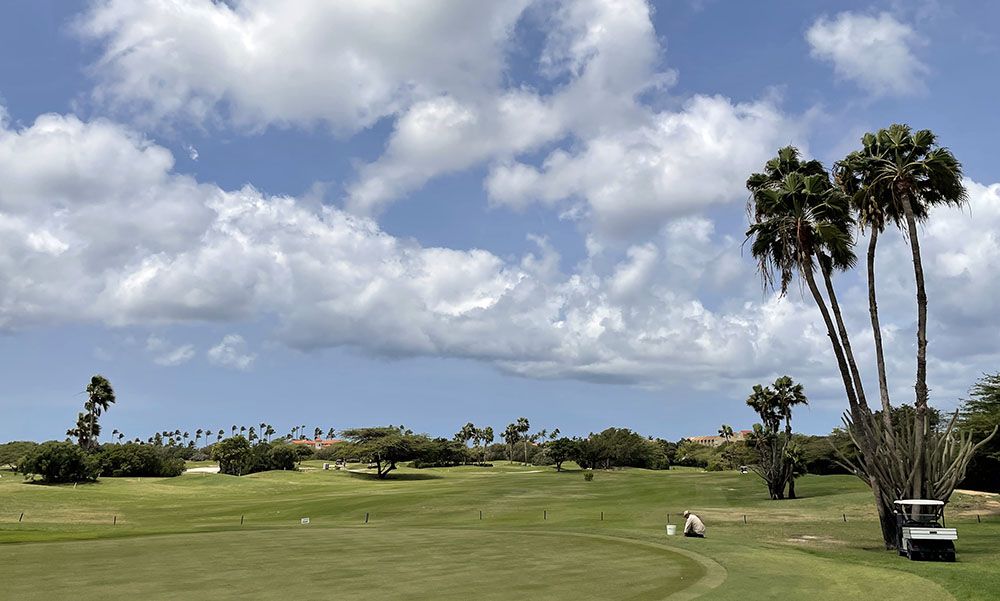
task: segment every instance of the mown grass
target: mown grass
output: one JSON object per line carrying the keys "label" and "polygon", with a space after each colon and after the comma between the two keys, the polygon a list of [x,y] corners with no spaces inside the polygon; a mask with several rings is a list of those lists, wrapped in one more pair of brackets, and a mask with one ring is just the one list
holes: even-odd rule
{"label": "mown grass", "polygon": [[[958,564],[913,563],[882,550],[869,492],[855,477],[807,476],[798,483],[801,500],[769,502],[755,476],[690,470],[599,472],[587,483],[579,472],[509,466],[416,470],[402,469],[386,482],[355,474],[317,469],[322,462],[307,462],[308,471],[264,473],[241,478],[192,473],[173,479],[108,479],[77,487],[31,485],[6,472],[0,482],[0,544],[0,563],[19,566],[0,581],[13,598],[62,598],[79,587],[77,598],[189,598],[185,591],[198,589],[204,599],[271,598],[339,591],[346,598],[390,599],[663,598],[671,593],[690,594],[688,585],[714,569],[726,579],[702,599],[766,599],[770,598],[995,599],[1000,586],[1000,515],[976,524],[975,511],[989,511],[983,499],[958,497],[956,504],[969,514],[948,516],[960,532]],[[665,536],[667,515],[675,525],[686,507],[698,512],[710,528],[705,541]],[[571,536],[578,533],[612,538]]]}

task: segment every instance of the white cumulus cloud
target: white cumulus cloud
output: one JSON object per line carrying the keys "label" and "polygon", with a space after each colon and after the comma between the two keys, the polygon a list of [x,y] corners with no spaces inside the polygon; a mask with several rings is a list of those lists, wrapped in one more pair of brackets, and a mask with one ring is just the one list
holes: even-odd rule
{"label": "white cumulus cloud", "polygon": [[230,334],[225,336],[218,344],[210,348],[207,352],[207,356],[212,363],[221,366],[230,367],[241,370],[248,370],[256,358],[255,354],[246,352],[246,343],[242,336],[235,334]]}
{"label": "white cumulus cloud", "polygon": [[875,95],[905,95],[919,92],[924,89],[923,78],[929,69],[915,55],[914,50],[920,41],[914,29],[886,12],[876,15],[842,12],[832,19],[825,16],[813,23],[806,33],[812,56],[833,64],[835,72],[839,77],[853,81],[867,91]]}

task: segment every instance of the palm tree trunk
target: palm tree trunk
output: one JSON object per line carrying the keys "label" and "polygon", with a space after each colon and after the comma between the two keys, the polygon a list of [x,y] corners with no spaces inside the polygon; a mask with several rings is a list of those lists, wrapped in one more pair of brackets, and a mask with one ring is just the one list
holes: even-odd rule
{"label": "palm tree trunk", "polygon": [[882,415],[888,437],[892,435],[891,407],[888,389],[882,337],[877,304],[875,277],[875,263],[876,249],[879,232],[877,228],[872,227],[867,256],[869,309],[875,347]]}
{"label": "palm tree trunk", "polygon": [[825,301],[822,296],[813,276],[811,269],[803,269],[802,272],[806,280],[809,289],[821,313],[829,336],[842,378],[852,415],[857,419],[860,415],[858,401],[853,384],[850,369],[846,360],[841,344]]}
{"label": "palm tree trunk", "polygon": [[924,455],[927,405],[928,401],[928,391],[926,382],[927,314],[927,300],[917,228],[909,193],[905,190],[899,195],[906,219],[915,277],[918,322],[917,327],[917,363],[915,389],[914,460],[913,498],[922,498],[924,486]]}
{"label": "palm tree trunk", "polygon": [[839,305],[832,282],[832,274],[829,265],[822,265],[822,271],[825,285],[839,333],[845,356],[851,375],[858,401],[864,409],[868,409],[862,382]]}

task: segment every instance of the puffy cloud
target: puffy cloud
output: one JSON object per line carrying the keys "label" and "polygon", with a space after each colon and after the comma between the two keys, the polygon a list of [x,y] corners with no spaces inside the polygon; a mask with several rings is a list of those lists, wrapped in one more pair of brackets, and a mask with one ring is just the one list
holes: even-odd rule
{"label": "puffy cloud", "polygon": [[504,69],[504,47],[527,2],[519,1],[483,4],[452,0],[434,0],[417,5],[386,0],[351,2],[301,1],[283,6],[266,0],[223,2],[201,0],[137,3],[126,0],[99,0],[79,18],[75,28],[83,38],[99,43],[102,56],[93,69],[98,81],[93,96],[143,120],[183,119],[199,123],[221,121],[252,130],[270,126],[322,124],[336,131],[353,132],[406,108],[411,103],[445,93],[465,94],[498,83]]}
{"label": "puffy cloud", "polygon": [[776,148],[803,137],[801,124],[786,117],[769,100],[736,105],[724,97],[696,96],[677,112],[648,113],[646,122],[635,128],[605,133],[586,140],[578,153],[572,153],[559,149],[552,152],[539,168],[517,162],[498,165],[490,173],[486,185],[491,201],[519,208],[531,202],[552,204],[569,199],[581,199],[598,232],[620,236],[633,235],[636,230],[655,228],[669,218],[695,212],[709,205],[744,199],[746,175],[763,164]]}
{"label": "puffy cloud", "polygon": [[248,370],[256,358],[255,354],[245,352],[246,344],[242,336],[235,334],[230,334],[225,336],[219,343],[208,350],[207,355],[210,361],[217,365],[234,368],[240,370]]}
{"label": "puffy cloud", "polygon": [[348,188],[347,201],[352,210],[371,213],[438,175],[464,169],[483,162],[507,159],[568,135],[576,135],[629,125],[642,113],[635,101],[635,95],[673,80],[673,73],[656,71],[660,49],[649,17],[649,6],[641,0],[618,0],[611,2],[592,0],[545,4],[555,10],[545,15],[546,44],[537,63],[543,76],[553,81],[568,80],[548,95],[526,88],[496,90],[491,86],[479,94],[450,94],[412,104],[399,118],[384,155],[361,170],[358,181]]}
{"label": "puffy cloud", "polygon": [[[479,249],[462,250],[427,247],[386,234],[371,220],[290,197],[266,196],[251,188],[228,191],[173,173],[171,153],[125,129],[103,121],[85,123],[71,117],[45,115],[28,128],[0,130],[0,292],[0,327],[8,330],[58,322],[97,321],[114,325],[271,319],[279,324],[274,334],[288,345],[304,349],[348,345],[391,356],[428,355],[473,358],[525,375],[633,382],[660,382],[696,373],[738,378],[779,367],[781,357],[822,352],[823,336],[808,336],[811,311],[787,300],[769,299],[722,312],[707,308],[692,290],[725,281],[730,264],[714,258],[733,241],[714,232],[711,222],[697,218],[675,225],[619,257],[602,250],[567,274],[560,271],[557,253],[540,238],[537,250],[513,261]],[[230,335],[208,352],[210,361],[247,368],[254,358],[239,338]],[[152,337],[150,352],[167,365],[189,359],[193,350]],[[796,334],[787,339],[779,333],[785,328]]]}
{"label": "puffy cloud", "polygon": [[154,363],[163,366],[176,366],[185,363],[194,357],[196,353],[193,345],[187,344],[172,347],[168,341],[157,336],[152,335],[147,338],[146,345],[146,351],[154,355]]}
{"label": "puffy cloud", "polygon": [[928,69],[914,54],[914,48],[919,42],[918,36],[910,26],[899,21],[887,13],[872,15],[844,12],[831,19],[825,16],[815,21],[806,33],[806,39],[810,45],[812,57],[833,63],[836,74],[842,78],[851,80],[874,95],[904,95],[919,92],[924,89],[923,78]]}

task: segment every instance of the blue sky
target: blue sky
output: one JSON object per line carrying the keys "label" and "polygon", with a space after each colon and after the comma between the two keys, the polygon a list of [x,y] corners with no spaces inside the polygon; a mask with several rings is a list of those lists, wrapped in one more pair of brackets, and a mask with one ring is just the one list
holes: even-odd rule
{"label": "blue sky", "polygon": [[[722,422],[748,428],[754,417],[743,403],[750,385],[787,373],[805,384],[812,403],[795,418],[800,430],[822,434],[838,424],[844,403],[818,314],[796,291],[782,299],[761,292],[753,264],[740,253],[745,224],[743,180],[781,145],[792,143],[828,164],[854,148],[861,133],[899,121],[934,130],[964,163],[971,207],[934,214],[922,240],[930,281],[932,403],[952,408],[979,374],[1000,367],[993,266],[1000,257],[1000,185],[990,133],[1000,128],[996,107],[1000,9],[986,3],[839,3],[836,8],[789,2],[529,2],[297,3],[292,9],[257,0],[223,3],[181,0],[171,3],[11,1],[0,6],[0,354],[5,378],[0,440],[59,438],[73,420],[90,374],[104,373],[119,393],[105,425],[142,438],[157,430],[261,423],[334,427],[401,422],[416,430],[449,436],[468,420],[499,429],[522,414],[535,425],[579,435],[614,424],[670,439],[714,432]],[[912,396],[913,303],[907,247],[891,234],[879,251],[880,296],[895,402]],[[862,363],[871,355],[862,273],[837,281]]]}

